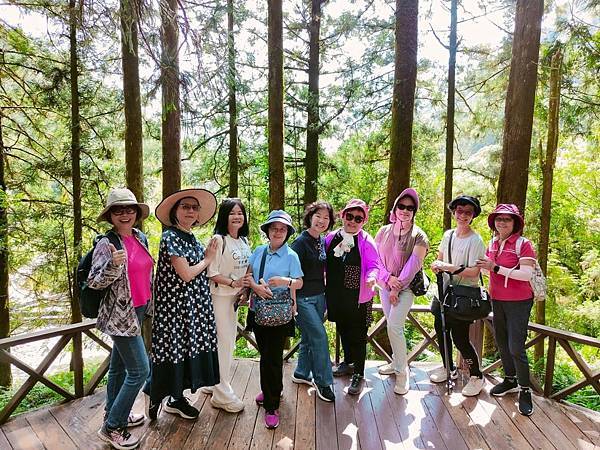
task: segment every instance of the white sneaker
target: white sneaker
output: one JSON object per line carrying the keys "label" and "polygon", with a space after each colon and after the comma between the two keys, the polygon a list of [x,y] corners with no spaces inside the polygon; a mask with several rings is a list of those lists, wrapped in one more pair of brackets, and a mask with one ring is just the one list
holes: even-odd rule
{"label": "white sneaker", "polygon": [[[443,382],[447,380],[446,368],[442,366],[442,367],[438,368],[431,372],[429,377],[431,381],[435,383],[439,383]],[[455,381],[458,377],[458,373],[456,368],[450,372],[450,378]]]}
{"label": "white sneaker", "polygon": [[219,409],[232,413],[237,413],[243,410],[245,405],[241,400],[236,397],[231,401],[227,403],[223,403],[216,401],[214,397],[210,401],[212,406]]}
{"label": "white sneaker", "polygon": [[378,367],[378,373],[382,375],[391,375],[395,373],[395,369],[392,363],[388,364],[386,364]]}
{"label": "white sneaker", "polygon": [[212,395],[213,393],[214,386],[204,386],[200,388],[200,392],[206,395]]}
{"label": "white sneaker", "polygon": [[395,394],[404,395],[408,392],[409,388],[409,382],[410,372],[408,368],[401,372],[396,372],[396,380],[394,390]]}
{"label": "white sneaker", "polygon": [[467,397],[476,396],[479,394],[485,384],[485,378],[480,378],[476,376],[471,376],[468,383],[463,387],[462,391],[462,395]]}

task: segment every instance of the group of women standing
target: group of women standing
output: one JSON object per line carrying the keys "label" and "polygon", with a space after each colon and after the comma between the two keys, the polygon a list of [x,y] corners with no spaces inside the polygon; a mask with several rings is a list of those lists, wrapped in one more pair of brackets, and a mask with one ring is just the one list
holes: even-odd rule
{"label": "group of women standing", "polygon": [[[321,400],[334,401],[333,376],[352,375],[346,391],[353,396],[361,392],[366,354],[367,332],[372,320],[373,297],[379,288],[393,354],[392,362],[379,368],[381,374],[395,374],[395,393],[402,395],[409,390],[409,373],[404,327],[414,296],[410,285],[421,270],[429,245],[428,237],[414,222],[419,208],[419,195],[411,187],[399,194],[390,213],[390,223],[379,230],[374,240],[363,228],[369,217],[369,206],[360,199],[351,199],[339,214],[343,226],[331,232],[336,219],[331,204],[319,201],[307,206],[303,222],[305,230],[288,246],[289,239],[296,232],[289,214],[281,210],[272,211],[261,227],[269,242],[250,251],[248,217],[240,199],[225,199],[219,208],[214,235],[205,249],[191,230],[208,222],[218,209],[215,195],[203,189],[184,189],[165,198],[154,211],[164,228],[160,244],[156,273],[145,235],[133,226],[148,216],[150,209],[126,189],[112,189],[99,219],[110,222],[122,245],[118,250],[106,236],[95,245],[89,279],[90,288],[109,290],[98,314],[98,328],[112,337],[114,343],[109,372],[105,420],[97,435],[117,449],[138,447],[139,439],[128,432],[128,428],[144,423],[145,417],[130,412],[140,388],[146,395],[146,415],[153,421],[161,410],[188,419],[197,419],[199,412],[184,395],[185,389],[211,394],[211,405],[235,414],[245,407],[230,385],[232,357],[237,333],[237,306],[250,298],[247,328],[254,332],[260,353],[260,391],[255,401],[265,409],[265,427],[276,428],[279,424],[279,407],[283,386],[283,352],[286,336],[293,336],[295,324],[301,331],[301,342],[292,382],[312,385]],[[526,415],[532,411],[527,359],[524,346],[532,294],[527,289],[535,256],[530,242],[516,244],[523,227],[523,219],[514,205],[499,205],[487,220],[497,236],[486,251],[480,236],[471,229],[471,222],[482,211],[476,197],[459,196],[448,205],[458,226],[444,234],[432,271],[461,274],[455,282],[477,286],[480,269],[489,270],[496,336],[507,378],[490,392],[497,395],[520,391],[519,410]],[[469,322],[446,321],[447,340],[440,339],[440,349],[454,341],[469,366],[470,380],[463,390],[464,395],[478,395],[484,384],[476,353],[468,338]],[[293,313],[286,322],[268,323],[257,319],[256,308],[260,301],[292,299]],[[323,323],[326,318],[335,323],[341,340],[345,359],[333,370],[330,360],[328,337]],[[144,316],[153,316],[151,357],[147,356],[141,333]],[[429,376],[434,383],[446,380],[446,370],[437,370]],[[451,358],[444,363],[455,378],[455,367]],[[435,322],[438,336],[442,336],[439,312]]]}

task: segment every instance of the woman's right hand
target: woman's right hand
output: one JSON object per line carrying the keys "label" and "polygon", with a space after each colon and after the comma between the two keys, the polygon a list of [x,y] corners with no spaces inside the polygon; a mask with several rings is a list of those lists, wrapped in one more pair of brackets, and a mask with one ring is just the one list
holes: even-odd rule
{"label": "woman's right hand", "polygon": [[271,289],[267,286],[262,284],[257,284],[253,286],[253,290],[259,297],[264,298],[272,298],[273,296]]}
{"label": "woman's right hand", "polygon": [[112,264],[115,266],[121,266],[125,261],[126,257],[125,250],[117,250],[115,246],[111,243],[108,245],[112,255]]}
{"label": "woman's right hand", "polygon": [[214,237],[209,241],[209,243],[205,251],[204,259],[209,262],[213,260],[216,255],[217,247],[217,239],[218,238]]}

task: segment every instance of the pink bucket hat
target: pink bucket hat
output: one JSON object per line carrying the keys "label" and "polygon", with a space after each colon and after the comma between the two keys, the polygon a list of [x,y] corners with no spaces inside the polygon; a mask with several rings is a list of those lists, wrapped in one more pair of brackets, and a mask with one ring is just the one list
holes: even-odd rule
{"label": "pink bucket hat", "polygon": [[393,223],[397,220],[396,219],[394,212],[399,201],[401,198],[408,197],[412,199],[415,205],[415,210],[413,216],[413,220],[419,208],[420,203],[419,198],[417,191],[413,188],[405,188],[395,200],[389,217],[390,222]]}
{"label": "pink bucket hat", "polygon": [[350,199],[344,208],[340,211],[339,216],[342,218],[347,210],[356,209],[360,209],[364,212],[365,216],[365,222],[369,221],[368,220],[369,214],[369,206],[363,200],[359,199]]}
{"label": "pink bucket hat", "polygon": [[515,225],[513,233],[519,233],[523,230],[524,226],[524,220],[517,206],[513,204],[498,204],[493,211],[489,214],[488,219],[488,224],[490,228],[494,231],[496,231],[495,226],[495,219],[497,215],[504,214],[508,214],[513,216],[515,221]]}

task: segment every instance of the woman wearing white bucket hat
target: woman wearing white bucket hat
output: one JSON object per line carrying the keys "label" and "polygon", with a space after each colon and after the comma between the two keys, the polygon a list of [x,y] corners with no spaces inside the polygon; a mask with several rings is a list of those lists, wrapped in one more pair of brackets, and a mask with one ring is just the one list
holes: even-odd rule
{"label": "woman wearing white bucket hat", "polygon": [[[151,290],[154,261],[148,250],[147,237],[133,225],[149,216],[149,206],[139,202],[130,190],[123,188],[110,190],[105,207],[97,220],[109,222],[113,228],[97,242],[93,252],[91,266],[87,281],[89,287],[93,289],[108,289],[108,295],[101,303],[98,313],[97,328],[112,337],[113,343],[108,378],[104,423],[98,432],[99,437],[116,448],[136,448],[140,440],[128,432],[127,428],[144,424],[145,416],[131,413],[134,401],[149,373],[149,363],[141,332],[144,315],[151,315],[152,305],[152,295]],[[120,249],[114,247],[117,242]]]}
{"label": "woman wearing white bucket hat", "polygon": [[203,225],[211,219],[216,209],[216,199],[212,193],[203,189],[186,189],[174,193],[163,200],[156,209],[155,215],[166,228],[161,239],[155,284],[156,307],[152,335],[152,375],[145,387],[147,414],[151,420],[156,419],[164,397],[170,397],[164,406],[165,411],[189,419],[197,419],[199,412],[182,394],[187,388],[194,392],[202,386],[212,386],[219,382],[216,327],[206,270],[215,255],[216,245],[214,241],[210,242],[206,250],[192,232],[192,227]]}

